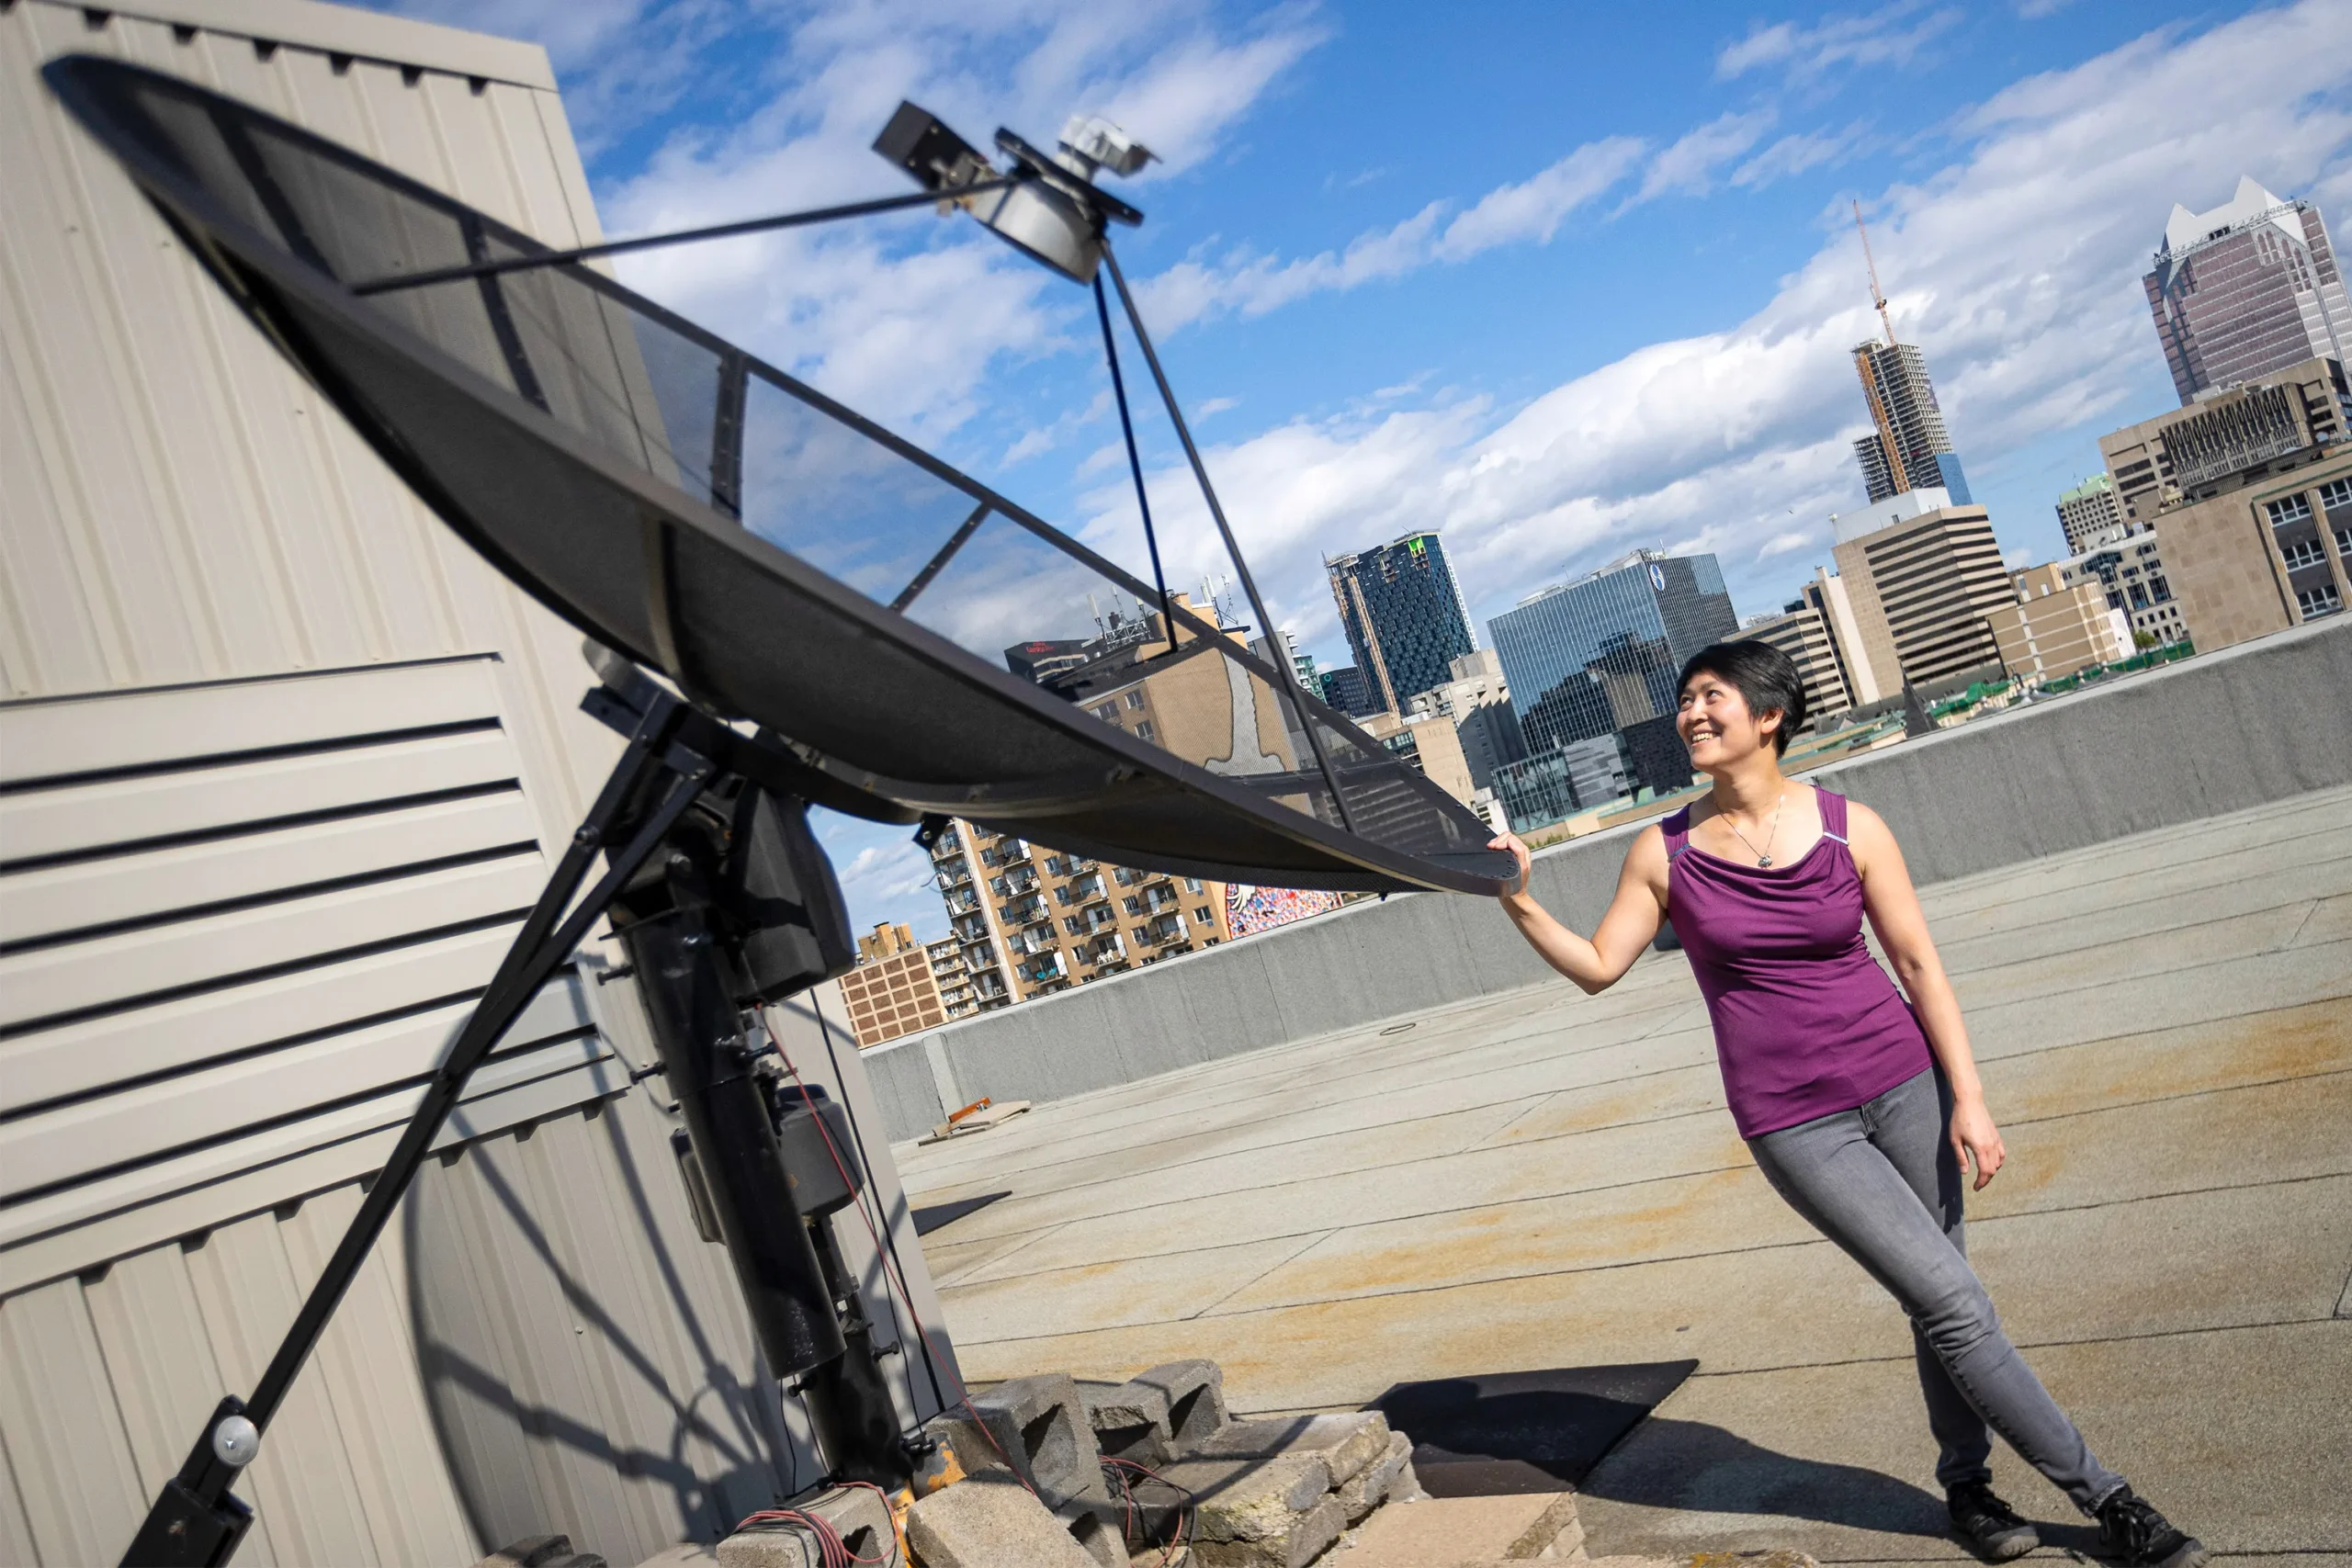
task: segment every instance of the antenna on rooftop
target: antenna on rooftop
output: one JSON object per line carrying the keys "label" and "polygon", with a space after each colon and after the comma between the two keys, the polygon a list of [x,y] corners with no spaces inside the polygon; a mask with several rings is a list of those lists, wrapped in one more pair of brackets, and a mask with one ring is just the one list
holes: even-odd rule
{"label": "antenna on rooftop", "polygon": [[1853,208],[1858,231],[1860,235],[1874,308],[1879,311],[1885,329],[1888,345],[1894,346],[1896,342],[1888,310],[1888,302],[1880,287],[1868,241],[1867,232],[1858,199],[1854,199]]}

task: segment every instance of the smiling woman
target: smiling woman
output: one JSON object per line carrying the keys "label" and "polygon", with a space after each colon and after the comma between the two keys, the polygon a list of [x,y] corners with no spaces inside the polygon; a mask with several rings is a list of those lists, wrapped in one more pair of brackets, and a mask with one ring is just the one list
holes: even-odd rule
{"label": "smiling woman", "polygon": [[[1590,994],[1623,975],[1670,914],[1710,1013],[1726,1099],[1739,1132],[1767,1180],[1801,1215],[1889,1289],[1912,1322],[1918,1372],[1955,1536],[1988,1559],[2013,1559],[2040,1545],[2037,1531],[1990,1489],[1990,1435],[1996,1432],[2099,1526],[2108,1552],[2125,1564],[2196,1568],[2208,1555],[2100,1462],[2011,1344],[1967,1259],[1962,1218],[1965,1175],[1982,1191],[2006,1162],[1960,1013],[1894,837],[1874,811],[1782,775],[1779,758],[1805,713],[1801,677],[1788,655],[1763,643],[1744,641],[1704,648],[1682,667],[1678,727],[1696,767],[1713,780],[1708,795],[1641,832],[1627,855],[1615,898],[1589,942],[1562,926],[1521,890],[1503,895],[1504,909],[1539,954]],[[1862,935],[1866,919],[1883,945],[1903,991],[1873,957]],[[1508,833],[1495,841],[1525,862],[1526,849]]]}

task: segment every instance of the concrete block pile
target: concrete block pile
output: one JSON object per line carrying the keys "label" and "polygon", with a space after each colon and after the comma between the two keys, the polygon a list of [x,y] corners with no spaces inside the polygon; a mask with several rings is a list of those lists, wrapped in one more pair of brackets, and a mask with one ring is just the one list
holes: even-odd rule
{"label": "concrete block pile", "polygon": [[[931,1427],[971,1479],[917,1502],[909,1517],[909,1541],[927,1568],[987,1568],[1054,1562],[1128,1568],[1127,1522],[1132,1516],[1155,1542],[1185,1529],[1199,1568],[1306,1568],[1390,1497],[1419,1495],[1408,1439],[1372,1412],[1246,1421],[1233,1421],[1225,1402],[1220,1368],[1195,1359],[1155,1367],[1122,1383],[1080,1382],[1060,1374],[1017,1379],[973,1398],[972,1410],[940,1417]],[[1047,1524],[1059,1529],[1055,1556],[1045,1556],[1038,1531]],[[1026,1555],[1006,1554],[1014,1530],[1024,1531]]]}

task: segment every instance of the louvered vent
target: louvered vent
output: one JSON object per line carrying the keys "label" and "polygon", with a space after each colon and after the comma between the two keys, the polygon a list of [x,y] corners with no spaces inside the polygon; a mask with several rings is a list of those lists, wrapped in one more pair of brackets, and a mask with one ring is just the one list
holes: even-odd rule
{"label": "louvered vent", "polygon": [[[546,869],[489,660],[465,660],[0,706],[0,1291],[297,1197],[378,1166],[541,885]],[[448,1137],[473,1136],[621,1088],[574,971],[550,982],[479,1075]]]}

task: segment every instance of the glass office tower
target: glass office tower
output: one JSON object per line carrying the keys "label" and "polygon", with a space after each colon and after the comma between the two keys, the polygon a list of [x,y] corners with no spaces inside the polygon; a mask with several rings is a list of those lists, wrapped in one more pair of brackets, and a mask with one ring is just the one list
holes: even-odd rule
{"label": "glass office tower", "polygon": [[1447,682],[1453,660],[1476,649],[1464,604],[1437,533],[1415,532],[1374,549],[1331,558],[1326,563],[1340,621],[1374,707],[1403,714],[1410,697]]}
{"label": "glass office tower", "polygon": [[1707,644],[1726,638],[1736,630],[1736,619],[1716,560],[1711,554],[1680,557],[1639,550],[1572,584],[1548,588],[1491,621],[1489,628],[1532,755],[1675,712],[1675,678],[1682,660]]}

